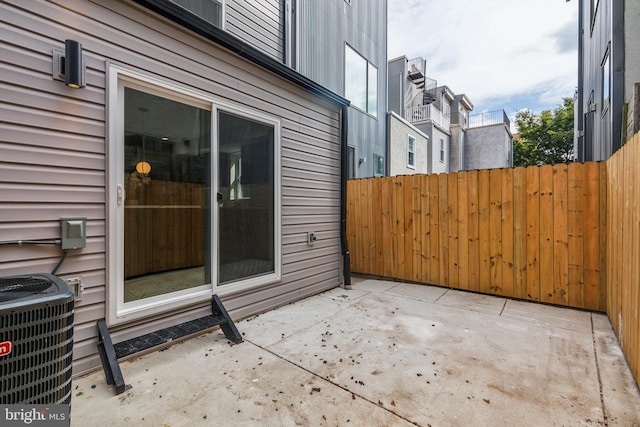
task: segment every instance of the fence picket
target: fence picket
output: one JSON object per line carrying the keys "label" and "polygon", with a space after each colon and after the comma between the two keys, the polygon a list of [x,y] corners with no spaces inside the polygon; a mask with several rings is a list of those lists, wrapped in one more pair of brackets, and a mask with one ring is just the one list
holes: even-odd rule
{"label": "fence picket", "polygon": [[459,288],[458,256],[459,258],[458,245],[458,183],[457,174],[447,174],[447,208],[448,230],[448,254],[449,258],[448,269],[449,286],[455,288]]}
{"label": "fence picket", "polygon": [[448,181],[446,173],[438,175],[439,193],[439,236],[440,245],[439,266],[439,279],[437,283],[444,286],[449,286],[449,250],[448,227]]}
{"label": "fence picket", "polygon": [[490,266],[491,276],[490,292],[496,294],[504,294],[502,275],[502,183],[503,175],[502,170],[497,169],[493,169],[489,171],[490,190],[489,188],[490,206],[489,214],[490,240]]}
{"label": "fence picket", "polygon": [[539,233],[540,247],[539,263],[540,267],[540,300],[549,303],[554,301],[554,277],[553,268],[554,264],[553,259],[554,255],[553,232],[554,207],[553,200],[553,167],[549,165],[540,166],[540,229]]}
{"label": "fence picket", "polygon": [[479,204],[478,200],[479,176],[478,171],[468,171],[468,229],[469,239],[468,262],[469,280],[468,289],[478,291],[480,288],[480,278],[479,225]]}
{"label": "fence picket", "polygon": [[501,183],[502,183],[501,196],[501,231],[502,235],[501,240],[502,244],[501,255],[502,283],[503,295],[513,297],[514,292],[514,215],[513,199],[514,197],[514,186],[513,169],[503,169]]}
{"label": "fence picket", "polygon": [[431,257],[430,248],[430,213],[429,204],[430,200],[429,185],[429,175],[420,175],[420,204],[421,214],[420,218],[421,222],[421,267],[420,272],[421,276],[420,281],[424,283],[430,283],[430,261]]}
{"label": "fence picket", "polygon": [[568,206],[567,198],[568,192],[567,164],[560,164],[553,167],[553,236],[554,252],[553,261],[554,265],[553,269],[554,273],[554,294],[552,302],[556,304],[567,305],[569,296],[568,279]]}
{"label": "fence picket", "polygon": [[468,182],[469,174],[466,172],[461,172],[457,174],[458,194],[458,203],[457,207],[458,215],[458,236],[457,240],[458,244],[458,289],[469,289],[469,211],[469,201]]}
{"label": "fence picket", "polygon": [[514,187],[513,212],[514,220],[514,295],[517,298],[527,298],[526,294],[527,264],[526,252],[527,242],[527,232],[526,228],[527,224],[526,195],[526,168],[519,167],[514,170],[514,179],[513,183]]}
{"label": "fence picket", "polygon": [[440,274],[439,270],[440,260],[440,234],[439,211],[439,180],[438,175],[433,174],[429,176],[430,201],[429,205],[430,235],[430,274],[429,283],[434,284],[440,284]]}
{"label": "fence picket", "polygon": [[479,247],[480,275],[479,288],[480,292],[491,293],[491,262],[490,239],[490,183],[489,170],[481,170],[479,173],[478,198],[479,214]]}
{"label": "fence picket", "polygon": [[580,163],[573,163],[568,166],[568,281],[568,285],[569,293],[568,304],[572,306],[584,306],[584,257],[583,253],[584,247],[584,226],[585,222],[584,213],[584,164]]}

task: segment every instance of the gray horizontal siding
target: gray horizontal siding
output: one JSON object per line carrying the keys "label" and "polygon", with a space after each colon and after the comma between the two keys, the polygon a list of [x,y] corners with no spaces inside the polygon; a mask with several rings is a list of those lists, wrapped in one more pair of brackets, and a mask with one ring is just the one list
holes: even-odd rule
{"label": "gray horizontal siding", "polygon": [[[105,317],[107,285],[106,232],[107,163],[106,60],[206,92],[215,97],[282,118],[282,187],[283,281],[257,290],[240,292],[225,299],[225,304],[235,318],[248,316],[339,285],[339,219],[340,111],[335,106],[128,1],[85,1],[69,3],[62,0],[24,2],[12,0],[0,3],[0,73],[2,84],[0,97],[0,240],[59,238],[59,218],[63,216],[87,216],[87,248],[70,252],[58,273],[64,277],[81,276],[85,287],[82,300],[77,302],[75,320],[74,373],[78,374],[100,366],[96,351],[96,321]],[[51,271],[62,254],[58,247],[0,247],[0,275]],[[80,90],[69,89],[51,77],[51,51],[62,48],[66,37],[78,40],[83,44],[87,73],[87,87]],[[114,341],[207,314],[209,306],[203,305],[158,317],[151,326],[143,321],[114,330]],[[313,247],[306,244],[307,231],[318,232],[319,240]],[[280,28],[282,22],[273,17],[270,26]],[[229,6],[242,3],[228,1]]]}
{"label": "gray horizontal siding", "polygon": [[284,14],[281,0],[264,0],[258,1],[236,0],[227,0],[226,5],[225,29],[246,42],[280,61],[284,61]]}

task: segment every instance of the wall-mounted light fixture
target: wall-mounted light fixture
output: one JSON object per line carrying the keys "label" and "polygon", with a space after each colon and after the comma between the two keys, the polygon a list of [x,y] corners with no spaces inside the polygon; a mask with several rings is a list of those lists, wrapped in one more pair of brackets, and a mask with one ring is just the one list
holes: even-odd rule
{"label": "wall-mounted light fixture", "polygon": [[82,45],[78,42],[74,40],[66,39],[65,44],[64,70],[65,76],[65,84],[72,88],[79,88],[83,86]]}
{"label": "wall-mounted light fixture", "polygon": [[363,157],[359,158],[359,164],[367,163],[366,162],[366,157]]}
{"label": "wall-mounted light fixture", "polygon": [[82,56],[82,45],[78,41],[67,39],[65,42],[65,51],[53,50],[53,70],[52,74],[54,79],[64,81],[68,87],[77,89],[85,86],[85,65]]}

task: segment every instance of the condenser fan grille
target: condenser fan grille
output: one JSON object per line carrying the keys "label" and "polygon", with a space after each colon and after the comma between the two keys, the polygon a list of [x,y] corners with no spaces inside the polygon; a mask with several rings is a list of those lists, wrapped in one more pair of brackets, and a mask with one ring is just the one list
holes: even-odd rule
{"label": "condenser fan grille", "polygon": [[10,301],[16,299],[21,298],[47,290],[51,285],[51,281],[43,278],[36,277],[30,276],[32,277],[22,277],[0,278],[0,301]]}

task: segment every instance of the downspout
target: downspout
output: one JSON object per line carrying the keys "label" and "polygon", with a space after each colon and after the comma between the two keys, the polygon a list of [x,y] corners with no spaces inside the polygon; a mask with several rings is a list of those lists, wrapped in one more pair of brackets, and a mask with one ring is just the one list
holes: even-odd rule
{"label": "downspout", "polygon": [[343,268],[344,288],[350,291],[351,287],[350,256],[347,240],[346,219],[347,193],[348,167],[348,106],[343,104],[341,111],[341,187],[340,210],[340,218],[341,222],[340,233],[341,245],[343,261]]}

